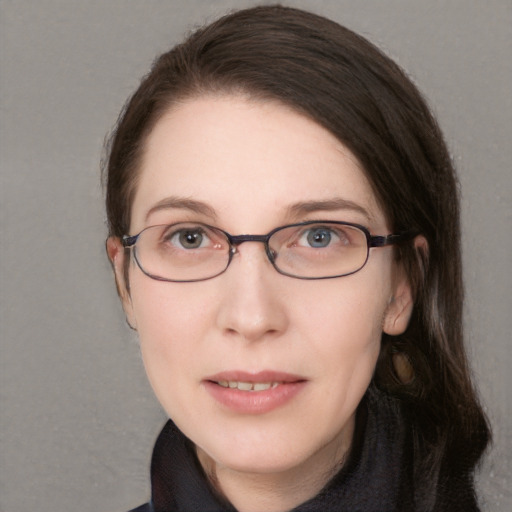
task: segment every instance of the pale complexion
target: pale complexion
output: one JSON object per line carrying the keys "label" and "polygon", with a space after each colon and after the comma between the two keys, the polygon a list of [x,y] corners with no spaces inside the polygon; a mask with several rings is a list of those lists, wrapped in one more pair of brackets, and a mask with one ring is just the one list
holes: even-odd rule
{"label": "pale complexion", "polygon": [[[241,244],[227,272],[213,279],[194,283],[168,283],[149,279],[133,262],[129,267],[129,293],[123,280],[123,251],[116,239],[108,242],[129,323],[138,330],[143,359],[151,385],[168,415],[196,445],[199,460],[224,495],[242,512],[288,510],[316,494],[343,462],[351,443],[356,409],[369,384],[378,358],[382,331],[395,335],[405,331],[412,308],[410,286],[396,265],[391,247],[372,249],[367,265],[354,275],[334,279],[306,281],[279,275],[269,262],[261,243],[251,242]],[[354,222],[366,226],[372,234],[390,234],[389,225],[355,157],[332,134],[314,122],[277,102],[256,102],[240,96],[208,96],[186,100],[164,115],[148,137],[132,212],[131,235],[150,225],[197,221],[217,226],[233,234],[263,234],[280,225],[316,219]],[[218,402],[206,389],[205,379],[220,372],[241,371],[253,374],[266,370],[298,375],[305,382],[298,393],[281,406],[261,414],[237,412]]]}

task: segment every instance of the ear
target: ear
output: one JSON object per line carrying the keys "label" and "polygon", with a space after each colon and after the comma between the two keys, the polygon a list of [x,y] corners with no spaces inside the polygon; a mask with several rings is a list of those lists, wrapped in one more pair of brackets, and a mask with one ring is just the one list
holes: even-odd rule
{"label": "ear", "polygon": [[[393,293],[385,313],[383,323],[383,331],[389,335],[394,336],[401,334],[406,330],[412,314],[414,303],[414,298],[412,288],[409,277],[401,265],[395,270],[393,289]],[[423,251],[428,252],[428,244],[426,240],[423,236],[419,235],[414,239],[414,246],[417,251]]]}
{"label": "ear", "polygon": [[123,246],[119,238],[115,237],[109,237],[106,242],[106,250],[114,271],[117,289],[126,317],[127,323],[131,328],[136,330],[136,323],[128,284],[126,280],[125,269],[125,260],[128,256],[128,253]]}

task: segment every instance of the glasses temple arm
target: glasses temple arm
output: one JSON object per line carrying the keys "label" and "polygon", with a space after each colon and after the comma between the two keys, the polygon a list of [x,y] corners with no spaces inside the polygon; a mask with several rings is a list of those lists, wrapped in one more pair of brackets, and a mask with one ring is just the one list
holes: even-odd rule
{"label": "glasses temple arm", "polygon": [[370,240],[369,247],[382,247],[402,243],[412,239],[418,234],[412,231],[396,234],[392,234],[385,236],[370,236]]}

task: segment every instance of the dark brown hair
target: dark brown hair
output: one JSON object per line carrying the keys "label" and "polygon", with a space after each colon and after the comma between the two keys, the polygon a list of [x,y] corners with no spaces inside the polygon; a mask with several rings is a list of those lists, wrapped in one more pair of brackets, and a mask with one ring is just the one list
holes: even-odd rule
{"label": "dark brown hair", "polygon": [[411,230],[424,236],[428,243],[428,251],[416,250],[412,242],[399,248],[397,254],[409,275],[415,292],[415,307],[408,330],[399,337],[383,336],[381,353],[373,384],[400,400],[414,433],[416,482],[425,482],[423,492],[430,492],[437,484],[452,485],[453,478],[471,483],[472,473],[490,438],[489,428],[472,384],[463,345],[462,326],[462,286],[458,190],[455,173],[441,132],[420,93],[398,66],[364,38],[325,18],[293,8],[266,6],[235,12],[195,32],[182,43],[158,58],[136,92],[126,105],[110,140],[106,165],[107,211],[110,236],[119,237],[129,232],[131,206],[146,138],[155,124],[170,106],[186,98],[207,94],[243,94],[258,100],[276,100],[293,108],[328,129],[358,158],[394,232]]}

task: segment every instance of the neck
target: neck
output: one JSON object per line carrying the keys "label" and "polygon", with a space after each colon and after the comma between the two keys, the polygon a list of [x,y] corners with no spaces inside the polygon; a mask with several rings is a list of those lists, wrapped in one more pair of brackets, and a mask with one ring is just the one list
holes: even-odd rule
{"label": "neck", "polygon": [[240,512],[283,512],[288,511],[316,496],[329,481],[341,468],[346,460],[353,436],[354,422],[352,421],[338,436],[298,465],[291,468],[276,472],[258,473],[235,470],[222,465],[214,460],[199,448],[196,449],[198,458],[206,474],[214,488]]}

